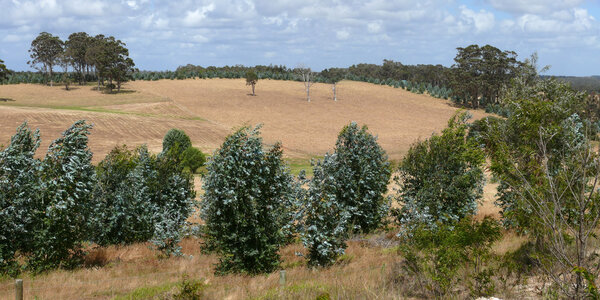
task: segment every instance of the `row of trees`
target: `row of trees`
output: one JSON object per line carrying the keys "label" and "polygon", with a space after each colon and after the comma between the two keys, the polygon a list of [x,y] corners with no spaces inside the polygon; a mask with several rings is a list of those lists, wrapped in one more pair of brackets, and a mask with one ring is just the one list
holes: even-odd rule
{"label": "row of trees", "polygon": [[40,143],[39,132],[30,130],[26,123],[20,126],[7,147],[0,152],[0,240],[0,272],[14,274],[25,268],[36,272],[59,267],[67,268],[79,265],[84,254],[84,243],[93,242],[99,245],[118,245],[149,241],[165,255],[179,254],[178,243],[187,220],[196,205],[192,176],[183,169],[180,151],[183,147],[180,138],[165,138],[166,147],[158,156],[150,154],[144,145],[132,151],[123,146],[114,148],[96,167],[91,165],[92,154],[87,146],[89,130],[92,126],[79,120],[51,144],[43,161],[33,157]]}
{"label": "row of trees", "polygon": [[124,43],[111,36],[107,37],[101,34],[92,37],[84,32],[72,33],[65,42],[58,37],[46,32],[42,32],[33,40],[29,51],[31,60],[27,63],[47,76],[43,80],[53,83],[55,66],[59,66],[63,68],[62,80],[68,90],[68,72],[70,67],[79,84],[84,84],[90,77],[91,72],[98,81],[98,89],[105,79],[108,81],[107,87],[110,92],[115,87],[120,90],[122,83],[130,79],[134,69],[135,64],[129,56],[129,52]]}

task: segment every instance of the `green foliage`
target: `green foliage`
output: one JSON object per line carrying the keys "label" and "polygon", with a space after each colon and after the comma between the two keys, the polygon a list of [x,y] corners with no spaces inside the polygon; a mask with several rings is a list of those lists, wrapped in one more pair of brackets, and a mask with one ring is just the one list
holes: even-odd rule
{"label": "green foliage", "polygon": [[35,198],[32,227],[30,232],[33,236],[32,243],[25,248],[25,252],[31,253],[28,260],[29,267],[37,271],[58,267],[71,267],[79,263],[82,254],[82,243],[88,236],[88,222],[91,212],[91,199],[95,178],[94,168],[91,164],[92,153],[87,147],[89,130],[92,126],[87,124],[83,121],[77,121],[56,140],[50,146],[42,165],[40,176],[43,188],[39,191],[40,195]]}
{"label": "green foliage", "polygon": [[434,135],[427,140],[413,144],[400,165],[399,174],[396,180],[400,187],[398,200],[403,207],[397,212],[398,223],[407,227],[405,233],[410,233],[410,227],[414,224],[428,223],[434,226],[439,223],[452,223],[475,213],[477,208],[477,201],[481,198],[484,179],[482,166],[484,162],[484,153],[473,139],[466,139],[468,127],[467,121],[470,116],[467,112],[459,112],[449,120],[447,128],[443,130],[441,135]]}
{"label": "green foliage", "polygon": [[197,148],[190,146],[182,152],[180,157],[181,165],[185,168],[189,169],[190,172],[195,173],[197,169],[204,165],[206,158],[204,154]]}
{"label": "green foliage", "polygon": [[254,97],[255,93],[255,86],[259,78],[257,74],[252,70],[248,70],[245,75],[246,81],[246,85],[251,85],[252,87],[252,94]]}
{"label": "green foliage", "polygon": [[204,191],[201,213],[202,218],[206,223],[204,230],[204,249],[216,252],[220,257],[216,273],[239,272],[252,274],[270,272],[279,266],[279,249],[289,238],[292,221],[292,213],[295,207],[296,186],[282,158],[282,146],[278,144],[268,151],[263,151],[262,140],[259,136],[259,127],[252,129],[244,127],[227,137],[224,143],[214,154],[209,161],[203,187]]}
{"label": "green foliage", "polygon": [[192,145],[189,136],[182,130],[173,128],[169,130],[166,134],[163,139],[163,149],[162,153],[164,154],[168,152],[171,148],[178,147],[177,153],[175,154],[177,157]]}
{"label": "green foliage", "polygon": [[428,295],[438,298],[442,298],[448,294],[459,278],[459,270],[465,266],[471,266],[474,270],[466,270],[475,280],[475,296],[489,296],[494,289],[490,281],[491,269],[483,269],[482,262],[490,254],[491,245],[501,237],[499,223],[488,216],[479,222],[468,217],[452,223],[439,223],[434,227],[424,222],[413,228],[410,238],[406,237],[400,247],[400,253],[405,257],[401,267],[405,273],[400,276],[399,281],[416,281],[422,295]]}
{"label": "green foliage", "polygon": [[[538,179],[541,175],[543,154],[538,144],[541,139],[549,141],[546,147],[547,152],[552,154],[548,163],[549,172],[554,175],[559,167],[560,169],[565,158],[573,154],[573,134],[583,134],[585,129],[592,126],[585,120],[580,120],[584,126],[577,127],[578,133],[572,131],[574,118],[580,119],[577,115],[583,110],[585,95],[574,91],[565,83],[555,80],[536,80],[532,82],[528,81],[524,78],[519,78],[513,82],[512,88],[507,91],[503,100],[512,112],[505,122],[494,122],[481,137],[491,161],[491,170],[494,176],[500,179],[500,185],[498,189],[499,196],[497,203],[502,209],[503,220],[506,226],[511,226],[523,231],[536,228],[529,201],[517,195],[513,187],[522,186],[524,179],[532,183],[536,182],[541,183]],[[514,166],[519,166],[518,175]]]}
{"label": "green foliage", "polygon": [[325,176],[333,177],[335,184],[336,199],[350,214],[350,223],[354,231],[367,233],[371,232],[379,227],[389,208],[389,200],[384,197],[391,174],[391,169],[385,152],[377,142],[377,138],[370,134],[366,126],[360,128],[353,122],[343,128],[338,137],[333,156],[333,164],[330,164],[331,168],[324,169]]}

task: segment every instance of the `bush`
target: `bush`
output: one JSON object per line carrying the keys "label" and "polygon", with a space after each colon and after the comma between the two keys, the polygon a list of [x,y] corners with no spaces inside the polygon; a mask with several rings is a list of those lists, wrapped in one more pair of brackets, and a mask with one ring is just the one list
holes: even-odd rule
{"label": "bush", "polygon": [[285,229],[290,227],[292,221],[291,215],[295,200],[295,186],[292,177],[283,162],[281,145],[277,144],[271,149],[265,152],[262,147],[262,140],[259,136],[259,127],[252,129],[244,127],[229,136],[209,161],[203,187],[204,191],[201,213],[202,218],[206,223],[204,230],[204,250],[216,252],[220,257],[216,273],[239,272],[252,274],[270,272],[279,266],[279,248],[287,241],[289,234]]}
{"label": "bush", "polygon": [[197,169],[204,165],[206,161],[205,155],[198,149],[194,147],[189,147],[182,152],[180,157],[181,165],[185,168],[189,169],[190,172],[195,173]]}
{"label": "bush", "polygon": [[359,232],[370,233],[381,225],[382,220],[387,214],[389,207],[389,200],[383,196],[386,192],[391,173],[390,165],[385,152],[377,142],[376,138],[368,132],[366,126],[360,128],[353,122],[343,128],[338,137],[331,162],[324,166],[324,176],[333,176],[333,184],[331,192],[336,194],[336,199],[350,214],[350,222],[353,230]]}
{"label": "bush", "polygon": [[501,237],[500,224],[491,217],[486,217],[480,223],[468,217],[453,223],[438,223],[437,227],[424,223],[414,227],[410,238],[405,238],[400,247],[400,252],[403,256],[402,269],[403,273],[396,279],[403,284],[407,281],[416,282],[421,294],[418,296],[442,298],[451,292],[456,295],[459,291],[451,290],[457,284],[459,271],[463,266],[470,282],[471,292],[473,297],[489,296],[493,293],[495,287],[491,278],[493,271],[482,264],[487,260],[490,254],[491,245]]}
{"label": "bush", "polygon": [[179,155],[188,148],[192,145],[189,137],[183,130],[177,129],[170,129],[166,134],[163,139],[163,149],[162,154],[167,153],[169,150],[177,145],[179,150],[178,155]]}
{"label": "bush", "polygon": [[475,141],[466,138],[468,126],[466,122],[469,116],[465,111],[457,114],[450,119],[447,128],[443,130],[440,136],[434,135],[429,139],[412,145],[401,163],[399,170],[400,174],[396,181],[400,186],[400,190],[398,200],[403,207],[396,212],[398,222],[406,227],[402,233],[410,233],[410,227],[414,224],[428,223],[434,226],[439,223],[452,223],[476,212],[477,202],[481,197],[484,180],[482,165],[484,161],[484,154]]}

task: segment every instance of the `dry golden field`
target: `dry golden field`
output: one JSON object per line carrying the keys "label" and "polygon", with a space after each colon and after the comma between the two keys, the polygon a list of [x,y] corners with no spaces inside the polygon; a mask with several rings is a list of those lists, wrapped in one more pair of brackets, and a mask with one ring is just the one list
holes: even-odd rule
{"label": "dry golden field", "polygon": [[[0,98],[10,99],[0,102],[0,144],[7,144],[18,125],[27,120],[31,127],[40,129],[43,143],[37,155],[43,156],[50,142],[77,119],[85,119],[94,124],[90,140],[90,147],[94,153],[94,162],[100,161],[115,145],[124,144],[131,146],[147,144],[151,151],[160,152],[163,135],[171,128],[181,128],[191,137],[193,145],[208,153],[215,150],[233,129],[245,125],[263,124],[262,132],[266,144],[282,141],[287,158],[306,162],[310,157],[321,156],[333,148],[338,133],[342,127],[352,121],[368,125],[371,131],[379,136],[379,141],[393,160],[400,160],[412,143],[444,128],[448,119],[457,111],[450,102],[385,86],[345,81],[338,85],[338,102],[333,102],[330,85],[318,84],[312,88],[312,101],[307,104],[302,84],[298,82],[263,80],[258,82],[255,97],[247,95],[250,90],[242,79],[133,81],[125,85],[126,93],[108,95],[97,92],[90,86],[78,87],[66,92],[63,87],[50,87],[39,85],[0,85]],[[284,248],[281,252],[288,279],[285,287],[279,288],[278,273],[252,277],[237,275],[219,277],[213,275],[212,268],[217,261],[217,257],[201,254],[198,239],[188,238],[182,242],[183,252],[194,257],[161,259],[144,244],[97,249],[93,248],[87,258],[87,267],[71,271],[60,270],[36,276],[24,274],[25,299],[111,299],[121,296],[125,299],[145,299],[151,295],[175,291],[183,273],[204,280],[208,285],[205,292],[206,299],[313,299],[324,291],[337,299],[398,299],[399,291],[391,275],[400,258],[392,246],[379,242],[391,233],[350,241],[347,253],[340,263],[327,270],[308,270],[294,253],[303,249],[299,243]],[[493,205],[495,184],[487,184],[484,190],[484,198],[479,215],[497,215],[497,208]],[[509,233],[494,249],[499,253],[514,250],[522,241]],[[0,277],[0,299],[14,299],[12,279]],[[473,111],[474,118],[486,115],[481,111]],[[198,190],[202,181],[197,177],[195,183]]]}
{"label": "dry golden field", "polygon": [[[182,80],[138,81],[125,84],[126,93],[108,95],[97,92],[90,86],[76,87],[70,92],[59,86],[52,87],[28,84],[0,86],[0,97],[10,101],[0,101],[0,126],[5,129],[0,133],[0,144],[7,144],[16,127],[26,119],[32,127],[41,129],[43,142],[40,152],[42,156],[48,144],[73,122],[78,119],[86,119],[96,125],[90,138],[90,147],[95,154],[94,162],[100,161],[114,145],[125,143],[133,147],[146,142],[151,150],[160,151],[162,138],[168,129],[175,127],[185,130],[190,136],[194,145],[205,151],[210,152],[217,148],[227,134],[237,127],[262,123],[265,143],[270,144],[281,140],[287,157],[303,159],[321,155],[331,150],[342,127],[352,121],[368,125],[371,131],[379,136],[379,141],[392,159],[399,160],[415,140],[426,138],[434,132],[439,132],[456,110],[450,102],[389,87],[359,82],[344,81],[338,85],[338,102],[332,100],[331,86],[326,84],[316,84],[311,91],[312,102],[306,102],[302,82],[263,80],[258,83],[255,97],[248,95],[249,90],[243,79]],[[480,118],[485,114],[480,111],[473,111],[474,118]]]}

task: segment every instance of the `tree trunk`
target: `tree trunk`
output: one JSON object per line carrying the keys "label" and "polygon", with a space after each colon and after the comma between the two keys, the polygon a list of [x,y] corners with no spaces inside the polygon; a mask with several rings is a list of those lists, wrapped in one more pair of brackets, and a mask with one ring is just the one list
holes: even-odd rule
{"label": "tree trunk", "polygon": [[333,83],[333,88],[332,86],[333,91],[334,101],[337,101],[336,90],[336,83]]}
{"label": "tree trunk", "polygon": [[50,85],[52,88],[53,84],[53,72],[51,64],[49,67],[50,79]]}
{"label": "tree trunk", "polygon": [[255,96],[255,85],[256,84],[252,83],[252,95]]}
{"label": "tree trunk", "polygon": [[306,87],[307,97],[307,101],[310,102],[310,87],[308,86]]}

